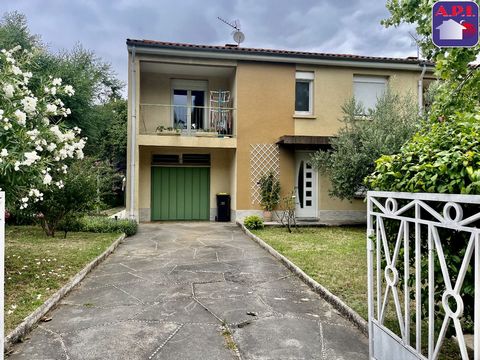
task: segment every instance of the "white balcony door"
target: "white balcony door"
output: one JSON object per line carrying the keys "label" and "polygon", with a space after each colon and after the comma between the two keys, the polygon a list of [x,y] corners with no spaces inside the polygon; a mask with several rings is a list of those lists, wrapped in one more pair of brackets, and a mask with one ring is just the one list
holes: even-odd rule
{"label": "white balcony door", "polygon": [[317,177],[317,173],[308,161],[311,153],[303,151],[298,151],[296,154],[296,184],[295,188],[296,196],[296,218],[317,218],[317,198],[318,194]]}
{"label": "white balcony door", "polygon": [[206,127],[206,95],[208,84],[206,81],[188,80],[172,80],[172,126],[176,128],[188,130],[187,131],[203,129]]}

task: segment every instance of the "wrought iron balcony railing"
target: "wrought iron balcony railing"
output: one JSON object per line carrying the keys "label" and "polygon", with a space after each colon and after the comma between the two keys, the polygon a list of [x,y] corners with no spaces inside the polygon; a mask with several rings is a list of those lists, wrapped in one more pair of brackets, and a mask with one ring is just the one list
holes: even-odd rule
{"label": "wrought iron balcony railing", "polygon": [[168,135],[191,136],[218,137],[233,137],[235,134],[235,125],[234,121],[236,108],[225,107],[192,106],[182,105],[149,104],[140,104],[140,113],[139,134],[144,135]]}

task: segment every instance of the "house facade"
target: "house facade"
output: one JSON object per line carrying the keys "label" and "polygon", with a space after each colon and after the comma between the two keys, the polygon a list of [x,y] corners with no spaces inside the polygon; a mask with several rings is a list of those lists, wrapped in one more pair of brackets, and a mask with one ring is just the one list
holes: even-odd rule
{"label": "house facade", "polygon": [[175,220],[215,220],[217,213],[216,194],[230,194],[231,220],[241,219],[250,214],[262,214],[258,181],[267,171],[273,171],[280,180],[283,196],[296,193],[296,216],[305,219],[360,221],[366,217],[364,200],[342,201],[329,197],[329,180],[314,170],[307,161],[311,153],[329,147],[329,139],[339,131],[343,104],[354,95],[366,108],[374,107],[377,99],[388,86],[397,91],[419,95],[420,108],[426,67],[416,59],[384,58],[245,48],[232,45],[208,46],[128,39],[127,44],[129,59],[128,96],[129,100],[128,129],[127,214],[140,221]]}

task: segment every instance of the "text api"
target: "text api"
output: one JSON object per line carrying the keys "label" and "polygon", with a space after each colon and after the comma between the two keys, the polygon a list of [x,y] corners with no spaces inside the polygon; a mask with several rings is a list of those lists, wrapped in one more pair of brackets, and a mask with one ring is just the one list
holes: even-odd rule
{"label": "text api", "polygon": [[478,4],[472,1],[437,1],[432,8],[432,39],[434,44],[439,47],[473,47],[479,42],[479,8]]}

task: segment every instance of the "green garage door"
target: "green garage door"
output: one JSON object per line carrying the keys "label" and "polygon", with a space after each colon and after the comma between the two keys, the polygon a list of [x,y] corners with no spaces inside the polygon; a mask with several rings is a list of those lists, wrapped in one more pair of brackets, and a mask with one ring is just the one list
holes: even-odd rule
{"label": "green garage door", "polygon": [[210,184],[210,179],[209,168],[203,167],[152,167],[152,181],[151,214],[152,220],[209,220],[210,200],[209,192]]}

